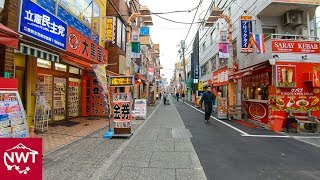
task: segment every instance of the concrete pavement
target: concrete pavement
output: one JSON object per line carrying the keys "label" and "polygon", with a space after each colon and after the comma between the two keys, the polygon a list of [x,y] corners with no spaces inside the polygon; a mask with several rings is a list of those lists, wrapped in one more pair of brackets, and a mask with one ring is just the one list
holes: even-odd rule
{"label": "concrete pavement", "polygon": [[206,177],[194,148],[190,140],[191,134],[185,127],[181,118],[178,112],[173,104],[164,106],[162,102],[154,113],[145,123],[141,125],[140,129],[127,141],[127,145],[118,149],[117,156],[111,162],[109,158],[102,161],[103,166],[99,167],[91,179],[109,179],[122,180],[126,179],[143,180],[150,179],[154,180],[159,179],[168,180],[172,179],[185,180],[189,179],[192,180],[196,179],[199,180],[206,179]]}

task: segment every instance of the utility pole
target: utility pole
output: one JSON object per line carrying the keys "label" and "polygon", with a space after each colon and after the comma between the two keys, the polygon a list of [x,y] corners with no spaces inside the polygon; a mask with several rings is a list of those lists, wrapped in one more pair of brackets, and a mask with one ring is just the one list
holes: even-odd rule
{"label": "utility pole", "polygon": [[186,90],[187,77],[186,76],[187,72],[186,74],[186,69],[185,54],[185,42],[186,41],[182,40],[179,42],[181,43],[182,55],[183,60],[184,74],[184,88],[183,86],[184,90]]}

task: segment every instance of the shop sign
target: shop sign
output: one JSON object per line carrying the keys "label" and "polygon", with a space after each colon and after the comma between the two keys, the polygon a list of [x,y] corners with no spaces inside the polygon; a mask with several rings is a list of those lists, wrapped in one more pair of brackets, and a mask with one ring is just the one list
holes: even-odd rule
{"label": "shop sign", "polygon": [[249,42],[250,36],[252,32],[252,17],[250,16],[241,16],[240,24],[241,26],[241,44],[242,44],[241,48],[241,52],[244,53],[252,53],[253,51],[252,47],[249,47]]}
{"label": "shop sign", "polygon": [[111,76],[109,77],[110,87],[118,87],[129,86],[133,86],[134,84],[134,76]]}
{"label": "shop sign", "polygon": [[223,43],[228,43],[227,34],[228,36],[227,31],[220,31],[220,42]]}
{"label": "shop sign", "polygon": [[245,87],[255,87],[268,86],[270,84],[269,81],[269,75],[266,71],[266,73],[256,74],[254,75],[250,75],[242,77],[242,85]]}
{"label": "shop sign", "polygon": [[149,36],[150,34],[150,28],[148,27],[141,27],[140,30],[140,35],[143,36]]}
{"label": "shop sign", "polygon": [[230,57],[229,50],[229,44],[227,43],[219,43],[219,58],[228,58]]}
{"label": "shop sign", "polygon": [[299,4],[305,4],[318,5],[320,4],[320,0],[273,0],[273,2],[280,2],[284,3]]}
{"label": "shop sign", "polygon": [[198,91],[203,91],[204,85],[203,86],[203,81],[200,80],[198,84]]}
{"label": "shop sign", "polygon": [[320,75],[320,65],[316,67],[314,67],[313,83],[313,87],[320,87],[320,79],[319,81]]}
{"label": "shop sign", "polygon": [[272,52],[277,53],[305,53],[309,54],[314,53],[320,53],[320,44],[319,42],[305,41],[307,42],[302,41],[286,40],[272,40]]}
{"label": "shop sign", "polygon": [[129,101],[114,101],[113,104],[113,110],[114,124],[114,128],[131,128],[131,102]]}
{"label": "shop sign", "polygon": [[228,69],[226,68],[222,68],[224,69],[221,69],[217,71],[216,70],[213,74],[213,85],[216,86],[227,85],[228,83]]}
{"label": "shop sign", "polygon": [[94,42],[93,41],[70,26],[68,26],[67,50],[67,51],[80,57],[82,57],[88,60],[89,61],[93,62],[93,64],[106,64],[107,62],[108,55],[108,51],[99,45]]}
{"label": "shop sign", "polygon": [[66,50],[66,42],[67,28],[67,24],[65,23],[30,0],[24,0],[21,4],[20,18],[19,25],[19,32],[26,35],[34,38],[45,43],[53,46],[62,50]]}
{"label": "shop sign", "polygon": [[114,45],[115,41],[115,37],[116,21],[116,17],[107,17],[106,20],[106,41],[108,42],[112,42]]}
{"label": "shop sign", "polygon": [[277,87],[287,87],[289,88],[296,87],[296,66],[294,65],[276,65],[276,83]]}

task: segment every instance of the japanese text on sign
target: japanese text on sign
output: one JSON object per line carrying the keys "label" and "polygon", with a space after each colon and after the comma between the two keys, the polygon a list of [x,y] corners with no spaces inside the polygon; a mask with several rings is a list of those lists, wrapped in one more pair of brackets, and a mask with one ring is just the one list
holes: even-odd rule
{"label": "japanese text on sign", "polygon": [[129,101],[114,101],[113,104],[113,108],[114,126],[116,128],[131,128],[131,102]]}
{"label": "japanese text on sign", "polygon": [[33,2],[29,0],[23,0],[21,10],[20,19],[19,32],[27,35],[37,39],[53,46],[61,49],[66,50],[66,43],[67,25],[62,21]]}
{"label": "japanese text on sign", "polygon": [[108,51],[85,36],[70,26],[68,26],[68,36],[67,51],[89,60],[90,61],[95,63],[96,64],[103,64],[107,63],[108,53]]}
{"label": "japanese text on sign", "polygon": [[242,47],[241,52],[253,52],[253,50],[252,48],[248,48],[250,35],[252,32],[252,23],[250,16],[244,16],[246,17],[241,17],[241,33],[242,43]]}
{"label": "japanese text on sign", "polygon": [[112,41],[110,42],[115,43],[115,34],[114,30],[115,32],[116,18],[114,17],[108,17],[106,20],[106,41],[110,41],[108,42]]}
{"label": "japanese text on sign", "polygon": [[123,86],[133,86],[134,82],[134,76],[111,76],[109,82],[110,82],[110,86],[112,87]]}

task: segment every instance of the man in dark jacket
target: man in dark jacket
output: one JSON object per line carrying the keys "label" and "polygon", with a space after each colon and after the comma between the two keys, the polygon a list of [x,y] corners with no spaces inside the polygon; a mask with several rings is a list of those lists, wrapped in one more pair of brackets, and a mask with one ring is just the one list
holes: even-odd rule
{"label": "man in dark jacket", "polygon": [[211,115],[212,111],[212,106],[214,105],[215,101],[215,96],[211,91],[211,87],[208,87],[206,90],[205,94],[204,92],[203,94],[200,101],[200,105],[202,108],[202,103],[204,103],[205,107],[205,123],[207,123]]}

